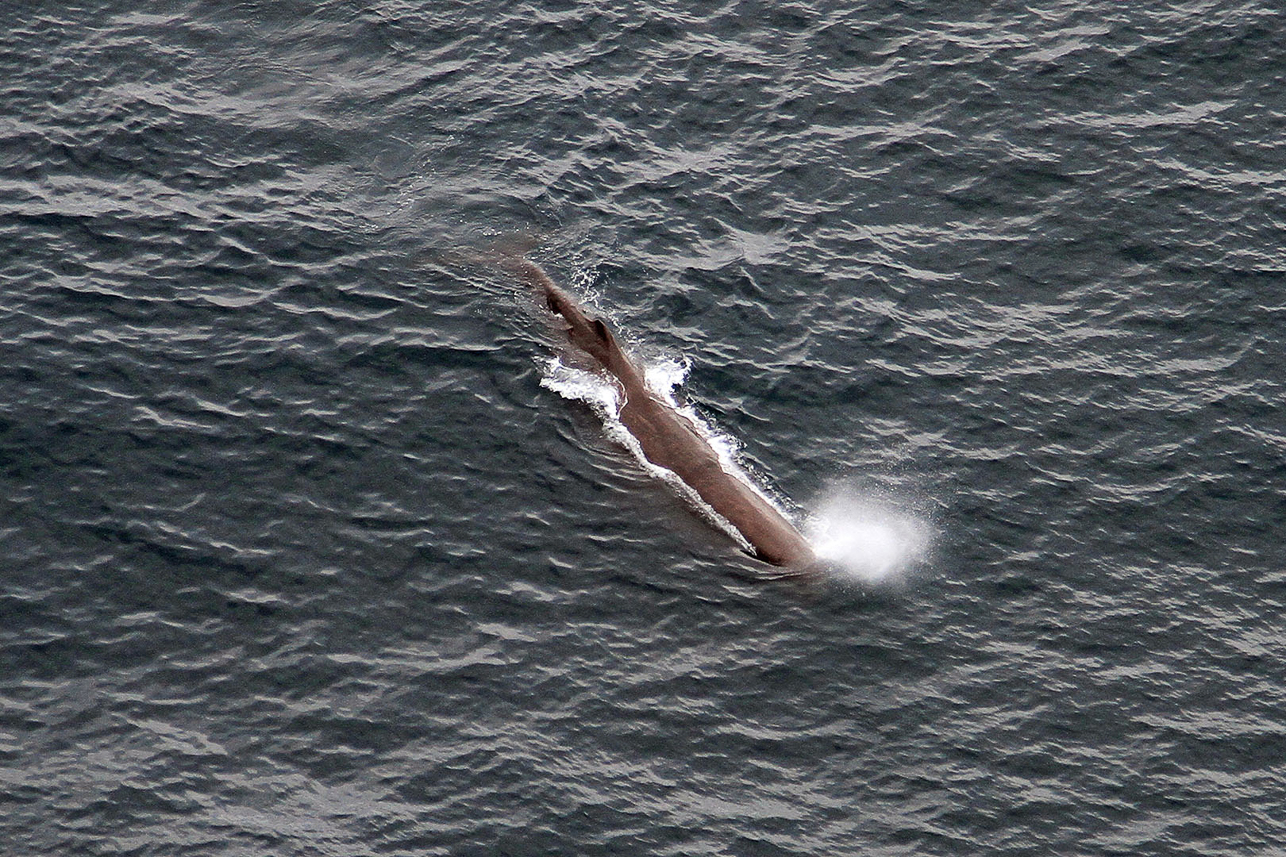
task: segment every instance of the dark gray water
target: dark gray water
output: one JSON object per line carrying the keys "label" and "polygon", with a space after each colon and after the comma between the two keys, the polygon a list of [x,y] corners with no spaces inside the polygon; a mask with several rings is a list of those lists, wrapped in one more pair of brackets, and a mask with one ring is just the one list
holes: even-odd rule
{"label": "dark gray water", "polygon": [[[550,4],[394,1],[363,3],[7,3],[0,12],[0,828],[5,855],[572,855],[1269,854],[1286,848],[1286,688],[1283,684],[1286,271],[1286,17],[1273,2]],[[773,582],[621,448],[591,409],[560,394],[547,373],[550,338],[516,285],[451,253],[521,233],[540,240],[533,257],[607,315],[655,366],[688,364],[687,397],[799,520],[849,538],[848,559],[815,586]]]}

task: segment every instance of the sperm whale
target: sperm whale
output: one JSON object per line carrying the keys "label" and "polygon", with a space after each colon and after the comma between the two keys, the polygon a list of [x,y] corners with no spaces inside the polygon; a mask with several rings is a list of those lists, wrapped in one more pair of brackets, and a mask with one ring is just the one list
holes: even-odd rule
{"label": "sperm whale", "polygon": [[811,545],[783,514],[741,478],[725,470],[716,451],[688,418],[649,388],[640,367],[622,347],[603,319],[590,317],[565,290],[556,285],[538,264],[522,256],[506,258],[504,265],[537,294],[559,322],[571,347],[595,370],[615,380],[623,396],[618,419],[636,440],[648,462],[672,472],[696,493],[699,498],[739,532],[758,560],[801,572],[817,561]]}

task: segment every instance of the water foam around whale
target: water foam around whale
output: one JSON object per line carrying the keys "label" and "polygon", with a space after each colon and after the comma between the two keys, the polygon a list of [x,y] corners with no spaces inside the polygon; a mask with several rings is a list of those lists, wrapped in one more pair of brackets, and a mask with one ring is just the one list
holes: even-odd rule
{"label": "water foam around whale", "polygon": [[[541,360],[542,374],[541,385],[567,399],[586,403],[602,419],[607,435],[627,449],[647,472],[661,480],[715,527],[728,535],[744,550],[753,554],[753,547],[734,525],[712,508],[688,485],[672,471],[648,460],[638,442],[619,419],[622,397],[621,387],[608,377],[570,365],[557,356]],[[647,387],[686,418],[715,451],[724,470],[752,488],[780,511],[782,506],[748,471],[739,459],[739,447],[735,439],[714,427],[691,407],[680,403],[675,394],[686,379],[689,368],[687,362],[669,358],[642,361]]]}

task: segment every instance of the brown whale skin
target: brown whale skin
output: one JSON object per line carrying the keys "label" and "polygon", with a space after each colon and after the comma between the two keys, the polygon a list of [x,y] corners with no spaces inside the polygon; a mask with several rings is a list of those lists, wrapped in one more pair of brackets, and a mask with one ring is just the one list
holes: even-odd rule
{"label": "brown whale skin", "polygon": [[565,291],[558,287],[539,265],[525,258],[518,257],[506,260],[506,266],[541,296],[550,310],[562,320],[569,343],[617,380],[624,394],[618,419],[638,442],[647,460],[674,473],[718,514],[728,521],[752,547],[754,556],[770,564],[793,569],[806,569],[817,560],[811,547],[799,531],[776,508],[742,480],[724,470],[716,452],[687,419],[647,387],[642,373],[601,319],[590,318]]}

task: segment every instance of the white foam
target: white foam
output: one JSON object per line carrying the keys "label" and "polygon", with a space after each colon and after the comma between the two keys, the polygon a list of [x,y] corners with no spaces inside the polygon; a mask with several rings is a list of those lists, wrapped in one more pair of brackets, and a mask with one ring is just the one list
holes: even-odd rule
{"label": "white foam", "polygon": [[675,402],[674,391],[686,381],[691,366],[687,361],[670,358],[662,358],[656,360],[644,362],[644,368],[645,382],[652,391],[673,405]]}
{"label": "white foam", "polygon": [[542,360],[541,385],[567,399],[585,402],[606,421],[616,420],[622,403],[622,392],[618,384],[604,375],[588,371],[569,365],[556,356]]}

